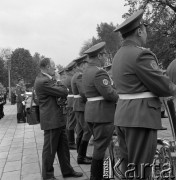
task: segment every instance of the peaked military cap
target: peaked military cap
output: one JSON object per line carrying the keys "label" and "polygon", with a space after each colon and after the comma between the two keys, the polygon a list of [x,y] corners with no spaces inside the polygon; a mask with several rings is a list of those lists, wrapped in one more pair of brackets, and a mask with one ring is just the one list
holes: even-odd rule
{"label": "peaked military cap", "polygon": [[83,63],[81,62],[86,62],[87,60],[87,55],[86,54],[82,56],[75,59],[74,61],[78,64]]}
{"label": "peaked military cap", "polygon": [[61,76],[62,73],[64,73],[65,69],[63,68],[62,70],[58,72]]}
{"label": "peaked military cap", "polygon": [[97,54],[103,50],[106,44],[105,42],[101,42],[93,46],[84,52],[84,54],[88,54],[89,57],[97,55]]}
{"label": "peaked military cap", "polygon": [[77,62],[73,61],[67,65],[65,69],[65,71],[69,71],[73,69],[75,67],[76,63]]}
{"label": "peaked military cap", "polygon": [[115,32],[119,31],[122,33],[120,34],[125,34],[137,28],[138,27],[142,24],[146,25],[148,24],[144,23],[142,18],[144,11],[145,10],[141,9],[137,11],[133,14],[120,25],[114,30]]}

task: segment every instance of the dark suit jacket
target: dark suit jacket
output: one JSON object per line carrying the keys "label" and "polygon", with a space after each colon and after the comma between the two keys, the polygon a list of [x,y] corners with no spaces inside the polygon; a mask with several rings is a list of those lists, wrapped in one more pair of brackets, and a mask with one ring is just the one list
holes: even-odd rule
{"label": "dark suit jacket", "polygon": [[55,81],[51,80],[47,76],[40,73],[37,77],[35,81],[35,89],[39,103],[40,115],[40,119],[41,129],[44,130],[48,130],[58,128],[63,126],[66,124],[62,108],[60,108],[57,104],[56,97],[66,97],[68,93],[66,87],[62,85],[57,85],[57,83]]}
{"label": "dark suit jacket", "polygon": [[154,93],[157,97],[152,98],[134,99],[127,100],[119,99],[117,104],[115,116],[115,125],[125,127],[140,127],[156,129],[161,129],[161,105],[160,101],[158,97],[164,97],[171,96],[173,93],[173,89],[174,85],[168,77],[164,76],[162,71],[158,68],[158,61],[156,57],[150,50],[140,47],[134,42],[129,40],[125,41],[121,48],[119,49],[114,58],[112,66],[112,72],[113,78],[118,94],[132,94],[144,92],[150,92]]}
{"label": "dark suit jacket", "polygon": [[118,99],[118,96],[115,89],[113,89],[111,85],[111,81],[106,71],[102,69],[97,67],[94,63],[89,63],[88,67],[86,69],[83,74],[82,81],[85,94],[86,98],[90,98],[94,97],[103,96],[104,100],[92,101],[88,101],[86,102],[85,113],[85,121],[90,122],[101,123],[112,122],[114,121],[115,105]]}

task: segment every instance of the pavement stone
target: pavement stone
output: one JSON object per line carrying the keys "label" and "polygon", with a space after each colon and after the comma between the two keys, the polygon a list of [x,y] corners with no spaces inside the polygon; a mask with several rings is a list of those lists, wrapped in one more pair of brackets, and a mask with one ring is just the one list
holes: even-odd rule
{"label": "pavement stone", "polygon": [[[44,132],[40,129],[40,125],[28,125],[27,123],[23,123],[17,124],[16,115],[17,108],[16,105],[11,105],[8,101],[4,108],[5,117],[0,120],[0,180],[41,180],[42,155],[43,143],[44,141],[43,136]],[[76,160],[77,156],[77,152],[72,150],[70,152],[70,158],[71,164],[76,171],[82,172],[85,176],[78,178],[74,179],[81,180],[88,180],[90,176],[90,165],[78,165]],[[63,178],[61,172],[59,162],[56,156],[54,163],[54,168],[55,176],[60,180],[74,180],[71,178]],[[88,148],[88,155],[92,155],[93,149],[92,151],[92,146]]]}
{"label": "pavement stone", "polygon": [[[8,102],[4,107],[5,117],[0,120],[0,180],[41,180],[42,153],[43,143],[43,132],[40,128],[40,125],[28,125],[27,123],[23,123],[17,124],[16,115],[16,109],[17,111],[16,105],[12,105]],[[82,172],[85,176],[78,178],[63,178],[61,172],[59,163],[57,156],[54,162],[55,176],[60,180],[88,180],[90,176],[90,165],[78,165],[76,160],[77,158],[77,152],[73,150],[70,150],[70,157],[71,164],[76,171]],[[167,139],[171,140],[173,139],[169,122],[167,117],[166,119],[162,119],[162,123],[164,127],[167,127],[167,130],[163,130],[158,132],[158,137]],[[87,155],[92,155],[93,151],[93,146],[89,145]]]}

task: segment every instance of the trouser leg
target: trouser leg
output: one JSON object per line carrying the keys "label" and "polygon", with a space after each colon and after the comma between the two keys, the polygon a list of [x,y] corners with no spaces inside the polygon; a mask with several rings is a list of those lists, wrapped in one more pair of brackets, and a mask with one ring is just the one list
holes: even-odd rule
{"label": "trouser leg", "polygon": [[76,118],[77,118],[79,127],[82,129],[83,133],[78,151],[78,156],[77,160],[78,164],[90,164],[92,158],[86,156],[87,151],[88,143],[92,134],[86,122],[85,121],[84,116],[84,112],[82,111],[78,112],[75,112]]}
{"label": "trouser leg", "polygon": [[68,108],[67,117],[67,132],[69,145],[70,149],[76,149],[75,138],[75,133],[76,121],[75,114],[73,110],[73,108]]}
{"label": "trouser leg", "polygon": [[60,138],[61,130],[60,128],[56,128],[58,129],[49,130],[45,130],[44,133],[44,142],[42,156],[42,175],[43,179],[48,179],[53,177],[54,175],[54,169],[53,165],[56,152],[58,148],[59,138]]}
{"label": "trouser leg", "polygon": [[77,152],[78,152],[79,148],[82,138],[83,134],[83,130],[80,123],[79,122],[79,112],[75,112],[75,117],[77,122],[76,129],[76,133],[77,137],[76,138]]}
{"label": "trouser leg", "polygon": [[92,159],[91,167],[91,171],[90,180],[102,180],[103,174],[103,159],[100,160]]}
{"label": "trouser leg", "polygon": [[114,128],[114,127],[113,123],[88,123],[89,126],[93,134],[94,138],[94,146],[93,157],[91,167],[91,178],[97,180],[102,179],[103,173],[103,161],[105,153],[106,150],[111,140]]}
{"label": "trouser leg", "polygon": [[[134,128],[116,127],[117,132],[119,139],[119,145],[121,156],[124,160],[121,165],[122,165],[122,172],[124,173],[126,172],[128,168],[127,167],[130,163],[134,165],[135,171],[135,175],[141,177],[143,177],[143,179],[146,179],[150,177],[151,173],[151,166],[150,166],[153,162],[154,156],[156,151],[157,141],[157,130],[150,129],[146,128]],[[130,174],[125,174],[128,176],[134,176],[134,171]],[[142,167],[143,169],[140,168]],[[145,172],[143,173],[140,172]]]}
{"label": "trouser leg", "polygon": [[59,142],[57,150],[58,159],[60,164],[61,170],[61,171],[63,175],[70,174],[73,170],[72,166],[70,164],[70,154],[69,150],[68,141],[66,134],[66,128],[64,128],[66,127],[62,128],[59,140]]}

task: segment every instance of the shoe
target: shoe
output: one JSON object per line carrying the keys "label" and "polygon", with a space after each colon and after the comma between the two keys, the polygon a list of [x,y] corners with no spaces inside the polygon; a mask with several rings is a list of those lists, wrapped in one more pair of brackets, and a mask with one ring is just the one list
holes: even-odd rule
{"label": "shoe", "polygon": [[167,130],[167,128],[162,126],[160,130]]}
{"label": "shoe", "polygon": [[78,157],[77,159],[77,163],[80,164],[91,164],[92,160],[87,158],[88,157]]}
{"label": "shoe", "polygon": [[76,150],[77,149],[76,144],[69,144],[69,149],[72,150]]}
{"label": "shoe", "polygon": [[82,174],[84,173],[80,172],[73,171],[73,172],[69,174],[63,175],[64,178],[69,177],[73,177],[77,178],[78,177],[82,177],[84,175]]}
{"label": "shoe", "polygon": [[48,179],[42,179],[45,180],[60,180],[55,177],[53,177]]}
{"label": "shoe", "polygon": [[86,156],[87,159],[92,160],[92,156]]}

